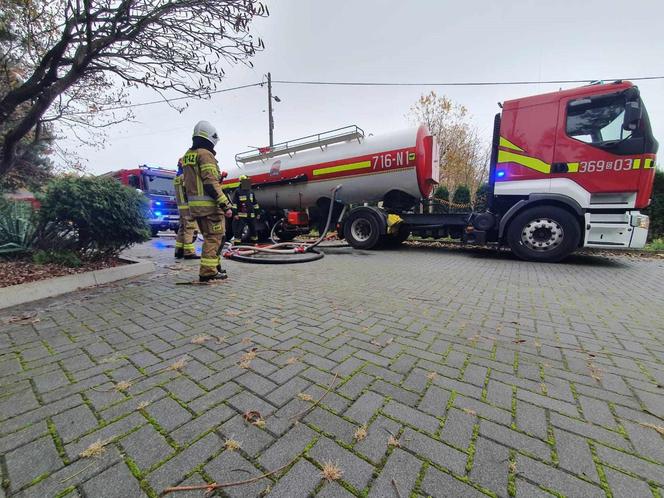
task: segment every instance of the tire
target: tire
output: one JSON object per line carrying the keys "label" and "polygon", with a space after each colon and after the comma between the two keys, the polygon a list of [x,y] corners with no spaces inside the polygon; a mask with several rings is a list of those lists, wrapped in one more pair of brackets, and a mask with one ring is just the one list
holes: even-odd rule
{"label": "tire", "polygon": [[579,223],[573,215],[564,209],[553,206],[538,206],[519,213],[510,223],[507,232],[507,242],[513,253],[522,260],[544,262],[558,262],[570,255],[578,246],[581,235]]}
{"label": "tire", "polygon": [[358,249],[370,249],[376,246],[381,238],[379,220],[368,211],[357,211],[350,214],[344,224],[344,237],[351,247]]}

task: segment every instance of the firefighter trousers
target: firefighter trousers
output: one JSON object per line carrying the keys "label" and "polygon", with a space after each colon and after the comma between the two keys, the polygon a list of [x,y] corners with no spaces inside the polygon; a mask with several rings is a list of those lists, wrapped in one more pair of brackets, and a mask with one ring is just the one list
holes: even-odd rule
{"label": "firefighter trousers", "polygon": [[184,216],[181,214],[180,216],[178,232],[177,232],[175,244],[175,250],[176,254],[181,251],[184,256],[193,255],[195,254],[195,248],[194,244],[195,240],[195,232],[197,228],[196,220],[188,216]]}
{"label": "firefighter trousers", "polygon": [[[237,229],[234,229],[234,233],[235,237],[243,242],[247,242],[256,243],[258,239],[257,237],[256,224],[256,219],[252,217],[240,217],[236,222]],[[245,231],[245,226],[247,228]]]}
{"label": "firefighter trousers", "polygon": [[197,217],[196,221],[204,238],[200,263],[200,267],[199,276],[212,276],[218,273],[218,268],[220,265],[220,259],[221,247],[225,230],[225,219],[222,211],[202,217]]}

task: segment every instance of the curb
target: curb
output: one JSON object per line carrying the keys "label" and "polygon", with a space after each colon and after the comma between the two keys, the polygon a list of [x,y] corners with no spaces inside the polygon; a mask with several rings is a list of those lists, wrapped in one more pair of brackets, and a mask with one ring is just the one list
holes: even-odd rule
{"label": "curb", "polygon": [[55,277],[51,279],[37,281],[0,288],[0,309],[6,308],[68,293],[82,289],[96,286],[145,274],[154,271],[155,267],[154,262],[123,256],[118,259],[132,263],[125,265],[77,274]]}

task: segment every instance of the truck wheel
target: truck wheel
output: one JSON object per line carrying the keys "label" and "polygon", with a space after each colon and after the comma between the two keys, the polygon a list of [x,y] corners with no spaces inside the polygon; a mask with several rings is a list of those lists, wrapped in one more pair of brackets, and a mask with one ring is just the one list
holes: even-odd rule
{"label": "truck wheel", "polygon": [[579,224],[572,214],[562,208],[551,206],[539,206],[525,211],[517,215],[510,223],[507,235],[507,241],[513,253],[521,259],[529,261],[552,262],[557,262],[565,258],[577,248],[581,236]]}
{"label": "truck wheel", "polygon": [[351,213],[348,218],[344,223],[344,236],[347,241],[353,248],[362,249],[371,249],[380,241],[380,227],[377,219],[369,213],[365,211],[358,211],[360,212]]}

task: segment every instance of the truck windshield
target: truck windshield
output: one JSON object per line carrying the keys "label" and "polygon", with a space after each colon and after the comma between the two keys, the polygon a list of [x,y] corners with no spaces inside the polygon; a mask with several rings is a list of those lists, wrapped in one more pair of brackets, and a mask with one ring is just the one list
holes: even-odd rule
{"label": "truck windshield", "polygon": [[173,182],[173,178],[146,174],[145,177],[145,182],[146,188],[148,193],[160,195],[167,195],[174,196],[175,194]]}
{"label": "truck windshield", "polygon": [[568,136],[596,147],[604,149],[618,155],[649,153],[656,153],[658,145],[652,134],[648,115],[642,100],[638,99],[642,112],[642,116],[635,131],[624,130],[623,125],[625,113],[626,101],[624,92],[612,94],[574,100],[570,101],[567,107],[566,132]]}
{"label": "truck windshield", "polygon": [[591,99],[580,99],[570,102],[568,106],[567,121],[566,126],[568,135],[583,142],[598,145],[608,142],[629,138],[631,132],[622,128],[625,109],[625,100],[623,94],[614,94],[606,97]]}

